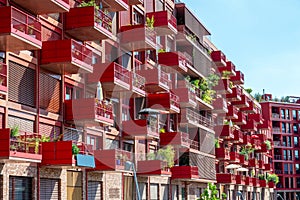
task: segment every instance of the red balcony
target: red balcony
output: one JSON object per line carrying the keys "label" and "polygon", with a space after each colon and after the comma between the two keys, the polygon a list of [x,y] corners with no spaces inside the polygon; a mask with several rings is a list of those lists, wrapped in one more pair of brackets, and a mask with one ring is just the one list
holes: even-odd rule
{"label": "red balcony", "polygon": [[245,159],[245,156],[240,154],[239,156],[240,160],[240,164],[245,165],[243,166],[248,166],[248,160]]}
{"label": "red balcony", "polygon": [[110,12],[127,11],[129,9],[128,0],[110,0],[108,1],[102,1],[103,3],[103,8],[104,8]]}
{"label": "red balcony", "polygon": [[249,186],[253,186],[252,178],[250,177],[246,177],[245,182],[246,185]]}
{"label": "red balcony", "polygon": [[267,183],[266,180],[259,180],[259,183],[260,187],[267,187]]}
{"label": "red balcony", "polygon": [[217,173],[216,175],[217,179],[217,183],[220,184],[220,183],[227,184],[236,184],[236,175],[224,173]]}
{"label": "red balcony", "polygon": [[122,122],[123,132],[123,136],[127,138],[143,138],[141,139],[148,138],[159,138],[158,123],[156,118],[150,118],[146,119],[132,120]]}
{"label": "red balcony", "polygon": [[238,144],[242,143],[244,139],[243,138],[244,135],[242,131],[236,129],[233,131],[234,139],[233,137],[234,143],[236,143]]}
{"label": "red balcony", "polygon": [[257,131],[257,124],[254,120],[248,119],[246,124],[242,125],[241,126],[241,130],[244,131]]}
{"label": "red balcony", "polygon": [[177,21],[175,17],[170,12],[166,11],[159,11],[157,12],[147,13],[146,16],[151,19],[153,16],[154,20],[154,24],[155,30],[156,31],[158,35],[168,35],[177,34]]}
{"label": "red balcony", "polygon": [[134,94],[135,97],[144,97],[146,96],[145,85],[146,80],[145,77],[142,76],[136,73],[131,73],[131,90]]}
{"label": "red balcony", "polygon": [[128,0],[128,4],[130,5],[134,5],[143,4],[144,0]]}
{"label": "red balcony", "polygon": [[36,50],[41,49],[42,45],[41,38],[41,24],[36,18],[25,13],[11,6],[0,7],[0,17],[1,21],[0,30],[0,51],[11,51],[32,50]]}
{"label": "red balcony", "polygon": [[243,135],[243,142],[239,143],[241,145],[250,145],[251,143],[251,136],[249,135]]}
{"label": "red balcony", "polygon": [[179,101],[179,97],[174,94],[170,92],[164,92],[166,93],[148,94],[147,99],[147,106],[156,109],[163,109],[171,113],[179,113],[180,111]]}
{"label": "red balcony", "polygon": [[172,175],[172,179],[199,179],[199,176],[198,167],[194,166],[173,166],[171,169]]}
{"label": "red balcony", "polygon": [[272,171],[272,164],[268,163],[263,164],[265,165],[265,171]]}
{"label": "red balcony", "polygon": [[70,10],[66,15],[66,22],[65,20],[66,28],[66,32],[71,36],[79,40],[84,41],[102,40],[107,39],[112,37],[112,20],[110,17],[100,10],[95,9],[93,5],[88,7],[83,7],[71,8]]}
{"label": "red balcony", "polygon": [[238,108],[232,105],[229,105],[228,108],[228,112],[226,114],[226,119],[238,119],[238,115],[239,111]]}
{"label": "red balcony", "polygon": [[275,188],[276,187],[274,182],[268,182],[269,189],[270,188]]}
{"label": "red balcony", "polygon": [[227,61],[226,64],[226,66],[219,66],[218,69],[221,74],[223,74],[225,72],[229,72],[230,77],[231,76],[235,76],[236,75],[235,66],[231,61]]}
{"label": "red balcony", "polygon": [[68,12],[70,8],[69,4],[69,0],[25,0],[27,1],[21,0],[12,0],[16,3],[22,7],[27,10],[29,10],[35,14],[40,14],[57,13]]}
{"label": "red balcony", "polygon": [[143,25],[136,25],[122,26],[120,30],[121,31],[120,38],[120,43],[123,47],[129,51],[138,51],[151,50],[155,50],[156,48],[156,32],[154,31],[142,24]]}
{"label": "red balcony", "polygon": [[251,99],[249,102],[248,100],[248,106],[246,107],[240,108],[241,111],[249,113],[255,113],[253,114],[257,113],[257,108],[255,104]]}
{"label": "red balcony", "polygon": [[241,100],[241,96],[242,92],[241,88],[237,87],[233,87],[232,89],[232,93],[230,94],[226,94],[226,99],[233,101],[239,101]]}
{"label": "red balcony", "polygon": [[254,149],[255,148],[256,150],[260,150],[261,148],[261,141],[259,139],[253,138],[251,139],[251,143]]}
{"label": "red balcony", "polygon": [[225,99],[223,98],[218,98],[214,100],[212,106],[213,104],[213,112],[216,113],[226,113],[228,112],[227,103]]}
{"label": "red balcony", "polygon": [[66,74],[89,73],[93,73],[92,58],[92,54],[93,54],[92,50],[81,44],[71,39],[66,40],[61,40],[47,41],[43,42],[43,47],[41,53],[41,67],[49,71],[51,71],[57,74]]}
{"label": "red balcony", "polygon": [[17,137],[11,137],[11,129],[7,128],[5,129],[0,129],[0,159],[3,160],[16,160],[26,162],[41,162],[42,158],[41,149],[41,144],[35,142],[38,137],[38,135],[31,133],[23,133],[23,132]]}
{"label": "red balcony", "polygon": [[242,175],[236,175],[236,184],[243,185],[245,185],[246,179],[246,177]]}
{"label": "red balcony", "polygon": [[208,131],[211,131],[213,128],[213,124],[212,120],[209,119],[190,109],[181,109],[180,122],[180,126],[186,126],[194,128],[198,127],[199,128],[204,129]]}
{"label": "red balcony", "polygon": [[233,129],[234,128],[230,127],[230,125],[218,125],[214,127],[215,133],[217,137],[221,137],[221,138],[230,140],[234,138]]}
{"label": "red balcony", "polygon": [[249,113],[248,116],[248,120],[253,120],[258,124],[262,124],[264,120],[261,114],[258,113],[256,114]]}
{"label": "red balcony", "polygon": [[258,168],[258,160],[257,162],[256,158],[253,158],[249,159],[248,163],[249,161],[249,167],[253,167]]}
{"label": "red balcony", "polygon": [[256,152],[267,153],[268,152],[267,145],[263,142],[262,144],[261,142],[261,145],[260,149],[256,150]]}
{"label": "red balcony", "polygon": [[221,160],[230,160],[230,153],[228,149],[222,148],[215,148],[215,151],[216,159]]}
{"label": "red balcony", "polygon": [[240,163],[240,154],[236,152],[230,152],[230,162],[233,163]]}
{"label": "red balcony", "polygon": [[173,89],[174,94],[178,96],[180,100],[180,103],[181,107],[191,107],[195,108],[197,105],[196,94],[192,92],[189,88],[176,88],[178,89]]}
{"label": "red balcony", "polygon": [[254,187],[259,187],[260,186],[260,182],[258,178],[252,178],[252,182]]}
{"label": "red balcony", "polygon": [[0,62],[0,93],[2,92],[6,93],[7,91],[7,65],[3,63]]}
{"label": "red balcony", "polygon": [[243,125],[247,123],[246,116],[247,115],[243,112],[239,111],[238,114],[238,118],[236,119],[231,119],[232,122],[237,125]]}
{"label": "red balcony", "polygon": [[168,132],[164,133],[160,133],[160,145],[162,146],[173,145],[171,146],[184,147],[188,148],[190,147],[189,136],[187,133],[179,132]]}
{"label": "red balcony", "polygon": [[171,176],[171,172],[169,168],[167,167],[167,163],[163,161],[159,160],[145,160],[141,161],[138,161],[137,164],[137,174],[140,175],[144,175],[149,176],[153,175],[156,176],[160,175],[167,176]]}
{"label": "red balcony", "polygon": [[91,83],[96,83],[101,80],[101,83],[105,92],[110,92],[111,96],[118,97],[120,94],[120,92],[126,92],[130,91],[131,83],[131,72],[126,69],[120,65],[114,62],[110,63],[104,63],[96,64],[94,67],[94,71],[92,74],[88,74],[88,82]]}
{"label": "red balcony", "polygon": [[220,79],[218,83],[218,85],[214,86],[213,89],[219,94],[230,94],[232,93],[231,84],[230,86],[230,81],[227,79]]}
{"label": "red balcony", "polygon": [[243,94],[241,96],[241,100],[237,101],[232,101],[231,104],[234,105],[239,108],[249,107],[249,105],[248,100],[249,100],[247,96]]}
{"label": "red balcony", "polygon": [[71,141],[58,141],[56,142],[43,142],[42,147],[42,165],[62,166],[85,167],[94,168],[95,166],[95,162],[93,154],[92,146],[88,146],[82,143],[77,145],[79,147],[80,151],[77,155],[74,155],[72,151],[73,146],[73,142]]}
{"label": "red balcony", "polygon": [[96,99],[92,98],[88,98],[86,99],[82,99],[66,100],[65,103],[65,120],[74,122],[77,124],[88,125],[86,124],[97,125],[101,124],[108,125],[113,125],[114,121],[113,116],[113,106],[110,102],[100,101]]}
{"label": "red balcony", "polygon": [[178,72],[183,73],[187,72],[188,69],[187,69],[185,56],[180,52],[160,52],[162,53],[158,53],[158,60],[159,64],[166,66],[172,67],[172,69],[177,71]]}
{"label": "red balcony", "polygon": [[236,71],[236,75],[235,76],[231,76],[230,79],[231,82],[235,85],[240,84],[244,84],[244,74],[240,71]]}
{"label": "red balcony", "polygon": [[106,149],[104,150],[96,150],[94,151],[95,161],[95,166],[96,164],[95,170],[98,171],[124,171],[125,169],[125,165],[126,161],[130,161],[131,162],[133,161],[132,154],[133,153],[124,150],[116,149]]}
{"label": "red balcony", "polygon": [[150,93],[160,92],[167,91],[172,87],[170,78],[168,74],[164,72],[159,68],[155,68],[151,69],[145,69],[136,71],[136,73],[140,74],[141,76],[145,77],[146,82],[145,83],[145,90]]}
{"label": "red balcony", "polygon": [[262,160],[258,160],[258,168],[264,170],[265,168],[264,161]]}
{"label": "red balcony", "polygon": [[222,51],[214,51],[212,52],[211,53],[211,57],[213,61],[214,61],[217,66],[225,67],[226,65],[226,58],[225,53],[224,55]]}

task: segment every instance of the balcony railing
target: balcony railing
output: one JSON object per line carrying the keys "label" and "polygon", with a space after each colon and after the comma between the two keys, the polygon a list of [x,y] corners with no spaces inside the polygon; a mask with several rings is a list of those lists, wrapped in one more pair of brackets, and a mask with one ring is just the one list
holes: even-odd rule
{"label": "balcony railing", "polygon": [[213,61],[214,61],[217,66],[226,66],[226,58],[225,54],[221,51],[215,51],[211,52],[211,57]]}
{"label": "balcony railing", "polygon": [[93,53],[92,50],[85,46],[72,39],[62,40],[47,41],[43,42],[43,45],[41,59],[41,67],[42,67],[57,74],[68,73],[66,74],[89,73],[93,72],[93,66],[92,57]]}
{"label": "balcony railing", "polygon": [[157,119],[152,117],[148,117],[148,119],[131,120],[122,122],[123,127],[123,131],[124,137],[125,137],[134,138],[132,137],[141,138],[159,138],[158,123]]}
{"label": "balcony railing", "polygon": [[69,12],[66,15],[66,32],[72,36],[82,41],[103,40],[112,37],[112,19],[107,15],[99,9],[95,9],[94,6],[89,6],[87,7],[83,7],[71,8]]}
{"label": "balcony railing", "polygon": [[102,150],[96,150],[94,151],[95,159],[95,163],[96,165],[95,170],[100,171],[124,171],[125,169],[125,163],[128,161],[132,162],[133,161],[133,157],[132,153],[124,150],[116,149],[106,149]]}
{"label": "balcony railing", "polygon": [[0,91],[5,92],[7,92],[7,65],[5,64],[0,62]]}
{"label": "balcony railing", "polygon": [[224,173],[218,173],[217,176],[217,182],[220,183],[236,184],[236,175]]}
{"label": "balcony railing", "polygon": [[111,12],[124,11],[128,10],[129,9],[128,0],[111,0],[109,1],[104,1],[102,5],[105,9]]}
{"label": "balcony railing", "polygon": [[244,84],[244,74],[240,71],[236,71],[236,75],[235,76],[231,76],[230,79],[233,83],[233,84],[237,85],[238,84]]}
{"label": "balcony railing", "polygon": [[120,36],[121,45],[126,49],[132,51],[139,51],[152,50],[156,49],[156,32],[153,30],[147,27],[143,24],[138,25],[122,26],[120,30],[121,31]]}
{"label": "balcony railing", "polygon": [[175,166],[171,168],[172,175],[172,179],[198,179],[199,177],[198,167],[196,166]]}
{"label": "balcony railing", "polygon": [[187,72],[186,62],[184,56],[181,52],[161,52],[159,53],[158,54],[158,60],[159,64],[166,66],[173,67],[171,68],[181,73]]}
{"label": "balcony railing", "polygon": [[165,133],[160,133],[160,145],[163,146],[172,145],[174,146],[185,147],[189,148],[190,147],[190,143],[189,136],[187,133],[179,132],[167,132]]}
{"label": "balcony railing", "polygon": [[33,162],[41,162],[42,156],[42,154],[41,143],[39,143],[39,139],[40,139],[39,135],[38,135],[34,133],[30,133],[19,131],[18,136],[11,136],[11,129],[7,128],[8,129],[0,129],[0,159],[22,160],[26,161],[27,160]]}
{"label": "balcony railing", "polygon": [[195,150],[199,150],[199,142],[194,140],[189,139],[191,140],[189,140],[190,146],[190,148]]}
{"label": "balcony railing", "polygon": [[155,19],[154,24],[155,29],[158,35],[166,35],[177,34],[177,21],[175,17],[170,12],[166,11],[155,11],[157,12],[147,13],[147,18],[148,16],[151,20],[152,16]]}
{"label": "balcony railing", "polygon": [[[210,129],[213,129],[214,124],[213,123],[211,120],[190,109],[186,108],[188,109],[182,110],[182,115],[183,119],[182,123],[192,123],[199,127],[199,126],[203,126]],[[185,121],[186,120],[188,121]]]}
{"label": "balcony railing", "polygon": [[150,107],[157,109],[161,109],[163,108],[172,113],[179,113],[180,111],[179,101],[179,97],[176,95],[170,92],[166,92],[164,93],[148,94],[148,99],[147,106]]}
{"label": "balcony railing", "polygon": [[41,39],[41,23],[34,17],[25,13],[12,6],[5,6],[0,8],[1,27],[0,34],[0,41],[2,45],[0,45],[0,50],[5,51],[11,51],[32,50],[36,50],[41,49],[42,44]]}
{"label": "balcony railing", "polygon": [[69,1],[70,0],[30,0],[26,1],[22,0],[12,0],[16,3],[22,7],[27,10],[29,10],[35,14],[40,14],[57,13],[68,12],[70,8]]}
{"label": "balcony railing", "polygon": [[100,123],[108,125],[112,125],[113,123],[113,105],[109,102],[96,99],[92,98],[85,98],[87,99],[82,99],[66,100],[65,103],[65,119],[68,121],[74,121],[78,124],[80,124],[84,125],[85,123],[98,124]]}
{"label": "balcony railing", "polygon": [[140,175],[145,175],[150,176],[148,175],[153,175],[157,176],[158,175],[162,175],[166,176],[167,175],[171,176],[171,172],[167,165],[168,164],[164,161],[158,160],[141,160],[137,162],[137,173]]}
{"label": "balcony railing", "polygon": [[144,97],[146,93],[145,90],[145,85],[146,81],[145,77],[142,76],[136,73],[131,73],[132,83],[132,91],[140,96]]}

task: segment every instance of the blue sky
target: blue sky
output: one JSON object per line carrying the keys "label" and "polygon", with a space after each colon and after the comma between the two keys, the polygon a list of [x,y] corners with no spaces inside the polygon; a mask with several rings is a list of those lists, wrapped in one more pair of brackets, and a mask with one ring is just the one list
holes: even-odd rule
{"label": "blue sky", "polygon": [[261,92],[264,88],[266,93],[271,93],[275,96],[279,97],[289,95],[300,96],[300,0],[181,0],[199,17],[201,22],[211,31],[211,39],[216,46],[224,52],[228,59],[235,64],[237,69],[241,70],[245,75],[245,88],[252,88],[256,92]]}

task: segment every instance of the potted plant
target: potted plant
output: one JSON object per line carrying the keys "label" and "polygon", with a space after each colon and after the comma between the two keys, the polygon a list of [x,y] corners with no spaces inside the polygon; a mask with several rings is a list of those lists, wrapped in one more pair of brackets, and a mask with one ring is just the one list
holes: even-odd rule
{"label": "potted plant", "polygon": [[154,21],[155,23],[154,14],[151,18],[147,17],[146,20],[146,25],[149,29],[153,30],[154,28]]}
{"label": "potted plant", "polygon": [[221,198],[219,198],[217,197],[219,192],[218,191],[216,185],[215,185],[212,183],[208,183],[208,188],[206,188],[202,194],[201,194],[199,199],[197,200],[223,200],[227,199],[227,195],[224,193],[221,194]]}
{"label": "potted plant", "polygon": [[218,139],[215,139],[215,148],[220,148],[220,144]]}
{"label": "potted plant", "polygon": [[267,150],[271,150],[272,146],[271,147],[271,142],[268,140],[267,139],[264,143],[266,144]]}
{"label": "potted plant", "polygon": [[77,155],[78,154],[80,150],[78,146],[76,144],[72,144],[72,153],[73,155]]}
{"label": "potted plant", "polygon": [[267,180],[269,185],[274,185],[278,183],[279,182],[279,178],[278,175],[274,174],[268,174],[267,176]]}
{"label": "potted plant", "polygon": [[15,126],[11,128],[10,133],[11,138],[15,138],[19,136],[19,127],[17,126]]}

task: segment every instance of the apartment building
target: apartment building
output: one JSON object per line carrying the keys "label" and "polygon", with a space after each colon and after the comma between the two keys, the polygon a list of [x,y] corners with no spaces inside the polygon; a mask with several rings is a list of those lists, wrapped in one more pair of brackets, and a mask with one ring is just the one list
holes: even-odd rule
{"label": "apartment building", "polygon": [[279,183],[277,183],[275,191],[278,199],[282,198],[287,200],[298,199],[300,198],[299,187],[300,180],[299,173],[299,139],[298,135],[299,127],[299,98],[295,97],[290,97],[291,102],[282,102],[272,101],[272,94],[264,94],[263,97],[263,101],[261,104],[264,120],[270,125],[274,144],[273,155],[273,168],[275,172],[279,177]]}
{"label": "apartment building", "polygon": [[[205,188],[209,182],[216,182],[214,146],[215,134],[213,127],[215,115],[211,101],[204,100],[203,91],[193,85],[190,80],[203,80],[212,73],[216,73],[215,65],[210,56],[210,49],[204,38],[210,33],[193,13],[182,3],[175,4],[174,0],[110,0],[96,1],[95,5],[76,0],[0,0],[0,15],[1,19],[0,32],[1,81],[0,92],[0,159],[1,163],[0,192],[2,199],[167,199],[196,199]],[[170,149],[170,145],[174,151],[173,168],[159,153],[161,149]]]}

